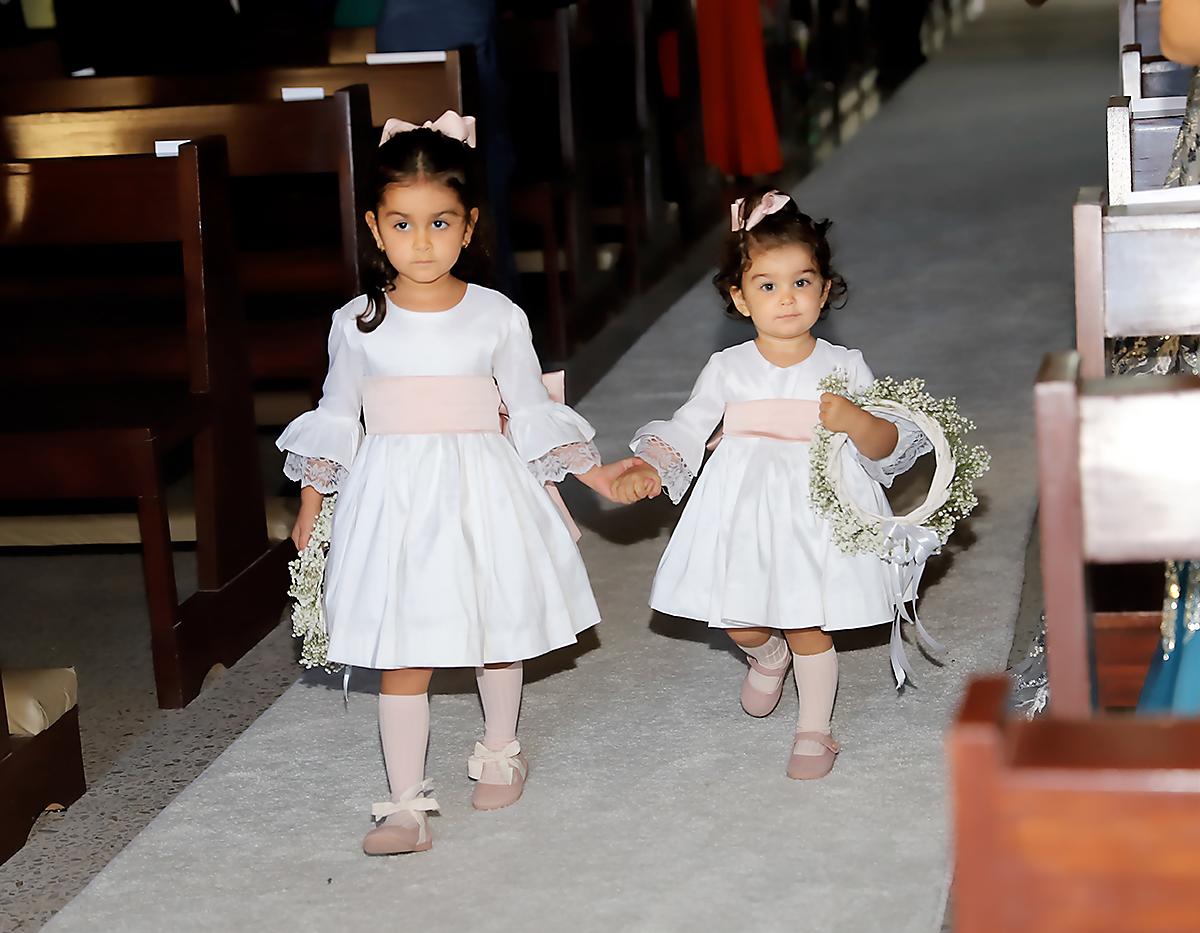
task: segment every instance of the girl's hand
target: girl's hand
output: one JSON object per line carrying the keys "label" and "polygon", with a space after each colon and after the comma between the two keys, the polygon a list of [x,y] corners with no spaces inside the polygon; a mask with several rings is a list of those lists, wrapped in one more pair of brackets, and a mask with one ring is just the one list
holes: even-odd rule
{"label": "girl's hand", "polygon": [[657,497],[661,492],[661,480],[656,470],[637,459],[637,464],[620,475],[613,483],[613,500],[621,504],[626,505],[647,498]]}
{"label": "girl's hand", "polygon": [[323,502],[323,495],[312,487],[306,486],[301,491],[301,505],[292,531],[291,538],[298,551],[302,551],[307,545]]}
{"label": "girl's hand", "polygon": [[621,502],[614,496],[614,482],[633,467],[645,464],[639,458],[630,457],[596,467],[582,474],[576,474],[579,480],[602,496],[614,502]]}
{"label": "girl's hand", "polygon": [[898,430],[893,423],[871,414],[842,396],[824,392],[820,398],[819,417],[822,425],[832,432],[848,434],[861,454],[872,460],[879,460],[890,455],[895,450],[899,437]]}
{"label": "girl's hand", "polygon": [[829,432],[851,434],[854,428],[861,424],[863,416],[870,417],[865,411],[843,396],[831,393],[823,393],[820,398],[819,405],[819,421]]}

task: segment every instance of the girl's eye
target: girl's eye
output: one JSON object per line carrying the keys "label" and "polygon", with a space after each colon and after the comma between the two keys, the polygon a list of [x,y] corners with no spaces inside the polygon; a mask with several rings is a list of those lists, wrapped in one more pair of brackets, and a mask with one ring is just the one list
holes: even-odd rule
{"label": "girl's eye", "polygon": [[402,221],[398,222],[394,225],[396,230],[404,231],[408,229],[408,222]]}
{"label": "girl's eye", "polygon": [[433,225],[435,229],[446,229],[449,225],[445,220],[439,219],[434,221]]}
{"label": "girl's eye", "polygon": [[801,279],[796,281],[795,285],[800,288],[804,288],[810,284],[809,280],[805,279]]}
{"label": "girl's eye", "polygon": [[760,287],[762,291],[766,292],[770,292],[774,290],[774,283],[763,283]]}

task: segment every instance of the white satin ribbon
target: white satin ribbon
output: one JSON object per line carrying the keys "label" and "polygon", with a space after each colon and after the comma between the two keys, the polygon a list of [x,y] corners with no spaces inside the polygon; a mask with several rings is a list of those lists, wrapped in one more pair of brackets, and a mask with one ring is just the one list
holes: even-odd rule
{"label": "white satin ribbon", "polygon": [[514,772],[519,771],[523,780],[525,776],[525,764],[515,757],[522,751],[518,741],[514,740],[503,749],[498,751],[489,749],[481,743],[477,742],[473,753],[468,760],[468,776],[474,780],[481,780],[485,764],[491,763],[498,766],[504,778],[503,783],[512,785]]}
{"label": "white satin ribbon", "polygon": [[410,813],[415,817],[419,827],[419,842],[424,842],[427,837],[425,813],[439,811],[439,806],[434,798],[428,795],[432,792],[432,781],[427,779],[407,789],[398,800],[374,804],[372,808],[372,817],[378,821],[398,813]]}
{"label": "white satin ribbon", "polygon": [[[881,528],[887,550],[886,562],[890,572],[896,601],[896,613],[893,623],[890,647],[890,659],[898,690],[913,675],[907,660],[901,630],[901,621],[915,625],[918,641],[929,651],[936,654],[944,650],[943,646],[931,636],[920,621],[916,608],[919,587],[927,559],[940,551],[942,543],[937,533],[921,525],[884,521]],[[910,616],[907,605],[908,601],[913,604]]]}

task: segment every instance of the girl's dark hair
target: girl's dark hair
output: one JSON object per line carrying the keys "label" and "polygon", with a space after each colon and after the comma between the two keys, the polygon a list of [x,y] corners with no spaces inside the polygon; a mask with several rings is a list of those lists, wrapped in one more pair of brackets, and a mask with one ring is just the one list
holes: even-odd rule
{"label": "girl's dark hair", "polygon": [[[386,189],[390,184],[426,181],[445,185],[457,193],[467,214],[482,205],[481,171],[474,151],[464,143],[433,129],[423,127],[394,135],[375,151],[368,203],[370,209],[377,212]],[[357,319],[357,327],[364,332],[374,331],[383,321],[387,312],[386,293],[393,289],[397,272],[367,229],[361,238],[360,270],[363,286],[369,300],[367,308]],[[488,230],[480,217],[468,246],[463,249],[452,271],[458,279],[476,284],[490,285],[492,280]]]}
{"label": "girl's dark hair", "polygon": [[[752,250],[792,244],[803,244],[810,247],[822,278],[830,283],[830,291],[821,315],[823,319],[830,308],[841,308],[845,303],[847,285],[843,277],[832,267],[830,245],[826,235],[833,222],[827,220],[817,221],[801,211],[795,201],[789,198],[784,207],[772,214],[766,215],[751,231],[740,230],[729,233],[722,244],[718,271],[712,281],[726,303],[725,313],[734,319],[743,320],[731,297],[731,288],[741,289],[743,276],[750,264]],[[738,219],[744,222],[766,195],[775,189],[763,188],[744,199]]]}

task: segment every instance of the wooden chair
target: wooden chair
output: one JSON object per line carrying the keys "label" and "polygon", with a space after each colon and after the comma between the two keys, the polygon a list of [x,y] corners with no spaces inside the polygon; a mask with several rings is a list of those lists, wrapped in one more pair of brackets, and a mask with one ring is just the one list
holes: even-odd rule
{"label": "wooden chair", "polygon": [[1106,373],[1104,338],[1166,334],[1190,334],[1200,332],[1200,203],[1192,203],[1187,193],[1174,203],[1165,200],[1156,205],[1108,205],[1100,188],[1085,188],[1080,191],[1073,212],[1075,271],[1076,342],[1081,358],[1081,372],[1085,378],[1098,379]]}
{"label": "wooden chair", "polygon": [[1053,716],[1067,718],[1087,717],[1098,707],[1133,707],[1158,639],[1158,613],[1109,613],[1093,618],[1084,564],[1142,563],[1200,555],[1200,470],[1195,469],[1200,450],[1193,427],[1200,418],[1200,377],[1119,377],[1081,383],[1077,353],[1050,355],[1043,364],[1035,389],[1040,495],[1040,528],[1045,598],[1046,647]]}
{"label": "wooden chair", "polygon": [[1185,105],[1192,72],[1191,68],[1172,61],[1160,55],[1145,56],[1140,45],[1135,44],[1123,48],[1121,56],[1122,94],[1130,99],[1131,112],[1140,116],[1170,115],[1181,112]]}
{"label": "wooden chair", "polygon": [[[74,672],[68,669],[39,671],[0,672],[0,795],[0,863],[4,862],[23,846],[34,823],[41,813],[52,807],[65,807],[75,802],[86,790],[80,736]],[[7,708],[6,693],[16,694],[16,702],[35,709],[41,721],[35,725],[24,723],[14,728],[9,724],[14,717]]]}
{"label": "wooden chair", "polygon": [[1200,721],[1118,717],[1084,720],[1041,718],[1031,721],[1007,719],[1009,684],[1005,677],[973,680],[948,737],[947,748],[952,781],[955,831],[954,928],[959,933],[1095,933],[1099,931],[1159,933],[1197,930],[1200,860]]}
{"label": "wooden chair", "polygon": [[[136,499],[157,691],[161,707],[180,707],[196,696],[207,673],[217,664],[231,665],[278,622],[285,603],[291,542],[268,545],[245,348],[245,330],[233,255],[227,192],[227,157],[224,139],[206,138],[181,146],[177,159],[150,155],[43,159],[2,165],[7,212],[0,241],[9,278],[24,271],[41,278],[31,257],[40,251],[56,259],[74,246],[105,255],[136,246],[178,251],[182,264],[176,300],[152,301],[164,319],[182,305],[176,337],[186,364],[181,374],[166,368],[148,380],[142,370],[125,370],[122,356],[95,345],[95,372],[73,372],[58,361],[58,345],[72,338],[65,310],[83,308],[88,317],[117,326],[127,304],[142,299],[137,281],[121,280],[119,292],[107,297],[80,290],[64,311],[48,293],[27,305],[9,305],[8,314],[18,323],[49,316],[59,325],[56,338],[30,341],[17,325],[3,361],[6,396],[16,400],[0,432],[0,497],[10,500]],[[163,482],[169,458],[190,448],[193,458],[198,592],[179,603]],[[44,378],[12,374],[15,359],[40,358],[48,362]],[[159,350],[150,342],[141,351],[153,357]]]}
{"label": "wooden chair", "polygon": [[1157,0],[1119,0],[1119,48],[1123,50],[1131,45],[1139,45],[1147,56],[1161,56],[1162,52],[1159,35],[1161,12],[1161,3]]}
{"label": "wooden chair", "polygon": [[[25,160],[154,152],[156,142],[220,134],[228,140],[239,261],[248,299],[252,375],[258,384],[301,382],[314,395],[323,379],[329,316],[336,307],[358,294],[359,177],[357,168],[371,139],[366,88],[358,85],[318,100],[184,106],[29,114],[0,118],[0,157]],[[157,340],[164,352],[148,362],[183,370],[182,347],[172,340]],[[77,370],[91,367],[92,345],[80,345],[82,360],[60,355],[61,366]],[[127,367],[137,368],[144,349],[126,341]],[[140,338],[145,341],[162,328],[142,321]]]}

